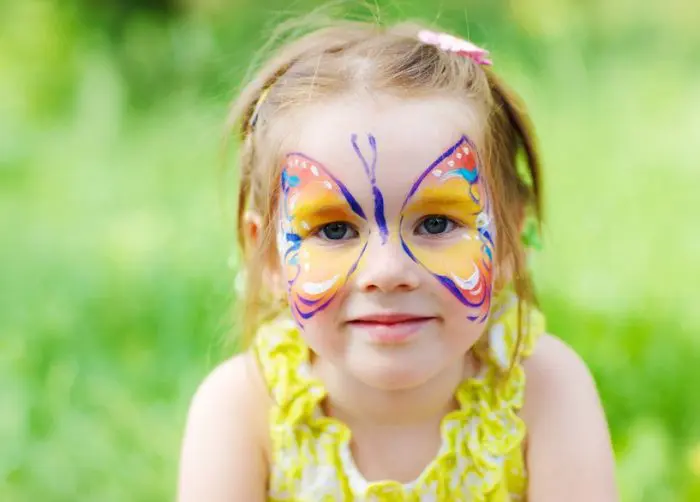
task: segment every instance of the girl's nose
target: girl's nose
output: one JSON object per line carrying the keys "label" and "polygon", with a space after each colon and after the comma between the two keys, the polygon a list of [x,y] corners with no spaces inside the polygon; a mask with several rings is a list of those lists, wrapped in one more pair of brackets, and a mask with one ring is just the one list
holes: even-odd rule
{"label": "girl's nose", "polygon": [[412,291],[420,285],[419,266],[404,250],[400,240],[394,233],[384,244],[380,235],[375,233],[369,239],[368,246],[355,276],[356,285],[360,290],[368,292],[373,291],[389,292],[402,291]]}

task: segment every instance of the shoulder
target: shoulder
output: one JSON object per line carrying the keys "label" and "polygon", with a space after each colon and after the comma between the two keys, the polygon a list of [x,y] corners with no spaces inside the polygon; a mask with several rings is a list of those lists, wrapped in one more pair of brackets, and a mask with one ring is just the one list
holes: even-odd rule
{"label": "shoulder", "polygon": [[269,398],[254,356],[248,352],[227,360],[212,371],[199,386],[190,404],[181,452],[178,498],[181,502],[199,500],[224,501],[246,494],[245,500],[263,500],[267,466],[267,411],[269,407]]}
{"label": "shoulder", "polygon": [[214,421],[219,420],[223,423],[230,423],[232,418],[236,420],[256,419],[264,415],[270,401],[264,381],[254,355],[250,352],[244,352],[225,361],[212,370],[199,386],[192,399],[188,415],[188,421],[203,419]]}
{"label": "shoulder", "polygon": [[544,393],[550,395],[553,391],[568,394],[573,390],[586,391],[590,392],[595,390],[595,384],[592,376],[586,364],[576,352],[567,344],[560,339],[550,334],[543,334],[537,341],[532,352],[523,362],[523,367],[525,371],[527,380],[526,389],[526,395],[530,402],[535,401]]}
{"label": "shoulder", "polygon": [[614,459],[606,420],[594,380],[587,366],[576,352],[561,340],[551,335],[543,335],[537,343],[532,354],[523,364],[526,376],[525,403],[522,414],[528,428],[527,461],[530,478],[529,498],[538,502],[565,500],[574,501],[584,501],[595,500],[603,502],[618,500],[614,480]]}

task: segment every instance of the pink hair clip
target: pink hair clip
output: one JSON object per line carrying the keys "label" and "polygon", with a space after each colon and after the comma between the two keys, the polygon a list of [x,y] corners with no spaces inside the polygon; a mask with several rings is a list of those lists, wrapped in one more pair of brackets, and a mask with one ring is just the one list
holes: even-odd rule
{"label": "pink hair clip", "polygon": [[449,34],[435,32],[428,30],[421,30],[418,34],[418,38],[421,42],[438,47],[442,50],[455,53],[462,56],[468,57],[478,64],[483,65],[492,65],[492,61],[488,57],[489,52],[466,40],[460,39]]}

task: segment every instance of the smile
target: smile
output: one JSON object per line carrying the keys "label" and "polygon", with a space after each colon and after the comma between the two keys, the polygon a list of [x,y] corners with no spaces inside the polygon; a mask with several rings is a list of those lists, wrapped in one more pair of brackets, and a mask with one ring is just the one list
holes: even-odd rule
{"label": "smile", "polygon": [[370,342],[383,345],[403,344],[408,342],[424,328],[429,324],[437,319],[431,316],[420,316],[405,314],[381,314],[377,315],[366,316],[350,321],[348,324],[351,328],[368,337]]}

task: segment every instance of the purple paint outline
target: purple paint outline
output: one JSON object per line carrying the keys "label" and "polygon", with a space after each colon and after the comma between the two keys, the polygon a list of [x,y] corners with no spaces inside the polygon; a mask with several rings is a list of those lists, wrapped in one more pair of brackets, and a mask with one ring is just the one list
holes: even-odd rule
{"label": "purple paint outline", "polygon": [[376,139],[372,134],[368,134],[368,141],[372,151],[372,163],[368,163],[361,150],[357,142],[357,134],[351,134],[351,143],[356,154],[362,163],[366,174],[371,184],[375,205],[375,217],[379,230],[383,246],[388,241],[388,228],[385,215],[383,195],[376,182],[376,165],[378,156]]}
{"label": "purple paint outline", "polygon": [[[353,211],[364,220],[368,220],[362,208],[359,203],[343,183],[329,172],[323,164],[312,158],[300,152],[289,152],[285,157],[285,163],[287,158],[294,156],[300,157],[316,165],[322,169],[325,174],[335,182]],[[283,171],[287,170],[286,165]]]}
{"label": "purple paint outline", "polygon": [[[320,311],[325,309],[335,298],[339,292],[335,293],[322,304],[313,310],[307,313],[301,311],[296,304],[292,305],[295,311],[302,319],[306,320],[312,317]],[[348,281],[350,277],[356,270],[366,250],[368,243],[365,243],[357,259],[353,264],[346,275],[343,284],[338,289],[342,288]],[[299,294],[296,294],[297,298],[306,306],[313,307],[314,301],[306,299]],[[292,284],[290,284],[290,290],[291,288]]]}
{"label": "purple paint outline", "polygon": [[475,151],[477,159],[477,179],[472,183],[470,185],[479,181],[479,168],[481,165],[480,159],[473,143],[463,134],[460,139],[456,143],[443,153],[433,162],[424,171],[418,178],[411,188],[404,201],[402,208],[402,212],[409,200],[415,193],[422,182],[429,173],[439,164],[454,153],[463,143],[466,143],[469,147]]}

